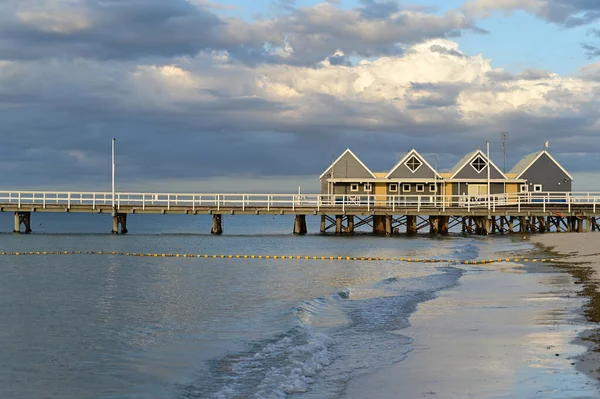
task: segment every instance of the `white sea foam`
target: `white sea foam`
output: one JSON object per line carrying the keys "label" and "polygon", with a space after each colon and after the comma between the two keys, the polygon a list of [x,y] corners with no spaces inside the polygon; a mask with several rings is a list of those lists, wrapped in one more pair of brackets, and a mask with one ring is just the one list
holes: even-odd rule
{"label": "white sea foam", "polygon": [[329,350],[332,340],[329,336],[315,331],[309,326],[299,326],[291,331],[290,334],[266,345],[260,350],[254,354],[238,358],[232,367],[228,378],[228,383],[211,397],[215,399],[224,399],[237,397],[244,388],[244,382],[253,381],[256,385],[253,397],[258,398],[285,398],[288,394],[305,392],[313,381],[313,377],[331,362],[331,354]]}

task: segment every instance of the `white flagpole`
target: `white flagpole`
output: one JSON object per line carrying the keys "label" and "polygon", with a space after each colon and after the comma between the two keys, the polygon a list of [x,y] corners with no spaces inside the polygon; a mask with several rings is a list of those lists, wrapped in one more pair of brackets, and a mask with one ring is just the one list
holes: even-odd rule
{"label": "white flagpole", "polygon": [[491,209],[490,204],[491,195],[490,188],[490,162],[491,164],[490,157],[490,148],[489,141],[486,141],[487,151],[487,182],[488,200],[488,204],[487,202],[488,207],[488,211]]}
{"label": "white flagpole", "polygon": [[112,203],[113,211],[115,208],[115,144],[116,138],[112,138],[111,154],[112,156]]}

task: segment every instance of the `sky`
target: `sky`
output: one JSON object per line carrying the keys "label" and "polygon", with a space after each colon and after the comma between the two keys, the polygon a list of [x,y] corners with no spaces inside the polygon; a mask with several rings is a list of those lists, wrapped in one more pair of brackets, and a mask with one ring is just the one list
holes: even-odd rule
{"label": "sky", "polygon": [[118,192],[296,192],[317,192],[319,175],[348,147],[373,171],[387,171],[413,147],[441,171],[448,170],[467,153],[490,142],[492,161],[502,166],[501,132],[507,132],[506,163],[509,170],[522,156],[542,149],[547,140],[551,154],[575,177],[574,188],[579,191],[600,191],[600,1],[592,0],[168,0],[3,0],[0,5],[0,153],[4,190],[109,191],[111,187],[111,138],[116,137],[116,179]]}

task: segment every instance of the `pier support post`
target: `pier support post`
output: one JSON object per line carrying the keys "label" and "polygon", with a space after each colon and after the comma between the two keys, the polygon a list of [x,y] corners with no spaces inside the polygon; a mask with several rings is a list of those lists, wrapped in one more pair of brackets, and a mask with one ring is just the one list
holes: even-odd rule
{"label": "pier support post", "polygon": [[592,230],[592,222],[593,218],[591,218],[587,217],[586,219],[585,217],[585,232],[591,232]]}
{"label": "pier support post", "polygon": [[383,215],[374,215],[373,218],[373,233],[375,234],[379,234],[381,235],[386,234],[386,217]]}
{"label": "pier support post", "polygon": [[392,234],[392,216],[390,215],[386,215],[385,218],[385,232],[387,236],[391,236]]}
{"label": "pier support post", "polygon": [[491,217],[483,217],[482,220],[482,226],[483,232],[482,230],[482,235],[486,235],[490,234],[491,229],[490,228],[492,220]]}
{"label": "pier support post", "polygon": [[[127,214],[123,213],[113,213],[112,220],[112,234],[127,234],[128,230],[127,229]],[[119,230],[119,225],[120,227],[120,233]]]}
{"label": "pier support post", "polygon": [[547,229],[547,223],[544,217],[539,217],[538,220],[538,232],[541,233],[545,233]]}
{"label": "pier support post", "polygon": [[439,230],[439,218],[436,216],[429,216],[429,220],[430,234],[437,234]]}
{"label": "pier support post", "polygon": [[438,220],[438,225],[439,233],[443,235],[447,235],[449,232],[449,217],[447,216],[440,216]]}
{"label": "pier support post", "polygon": [[336,215],[336,234],[342,234],[343,230],[343,215]]}
{"label": "pier support post", "polygon": [[223,233],[222,224],[222,215],[220,214],[213,214],[211,234],[216,235],[220,235]]}
{"label": "pier support post", "polygon": [[31,212],[15,212],[14,215],[15,216],[14,223],[14,228],[13,232],[18,233],[22,232],[21,231],[21,225],[22,223],[25,227],[25,233],[28,233],[27,234],[32,232],[30,225],[31,217]]}
{"label": "pier support post", "polygon": [[352,215],[348,215],[347,218],[347,228],[346,233],[350,235],[353,234],[354,234],[354,216]]}
{"label": "pier support post", "polygon": [[20,233],[21,217],[19,212],[14,212],[14,228],[13,233]]}
{"label": "pier support post", "polygon": [[294,234],[297,235],[305,235],[307,232],[306,222],[306,218],[305,215],[295,215],[294,230]]}
{"label": "pier support post", "polygon": [[527,221],[525,217],[520,217],[519,220],[519,232],[522,233],[526,233],[528,230],[527,225],[528,225]]}
{"label": "pier support post", "polygon": [[320,233],[323,234],[326,232],[326,225],[327,219],[326,215],[321,215],[320,229]]}
{"label": "pier support post", "polygon": [[407,234],[416,234],[417,232],[417,217],[415,216],[406,216],[406,222]]}

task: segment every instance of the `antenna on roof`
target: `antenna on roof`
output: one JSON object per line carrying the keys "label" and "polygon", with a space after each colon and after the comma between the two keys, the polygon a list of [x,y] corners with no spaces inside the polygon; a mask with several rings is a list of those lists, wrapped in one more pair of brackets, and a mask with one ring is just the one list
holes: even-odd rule
{"label": "antenna on roof", "polygon": [[502,138],[501,143],[501,149],[503,153],[503,173],[506,173],[506,144],[508,133],[506,132],[502,132],[501,135]]}

